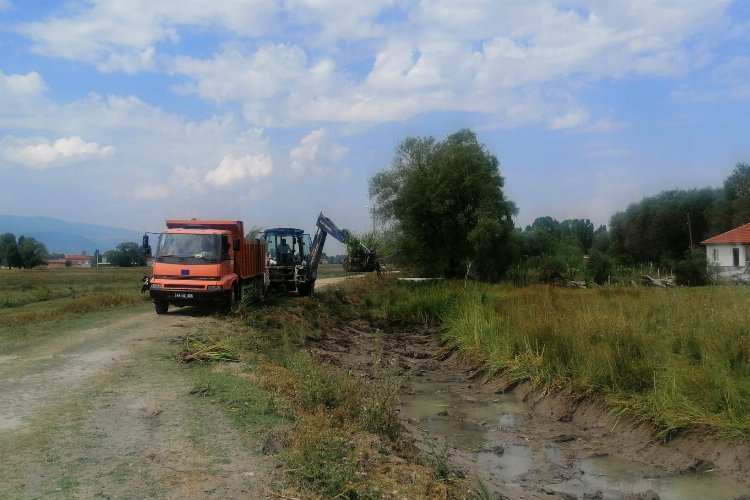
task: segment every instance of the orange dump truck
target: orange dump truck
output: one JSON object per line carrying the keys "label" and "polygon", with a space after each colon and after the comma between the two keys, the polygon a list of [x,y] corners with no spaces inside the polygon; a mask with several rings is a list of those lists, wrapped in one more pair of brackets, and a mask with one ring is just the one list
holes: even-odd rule
{"label": "orange dump truck", "polygon": [[[203,220],[166,220],[167,229],[158,235],[158,241],[154,255],[152,275],[149,280],[148,290],[157,314],[166,314],[170,305],[181,306],[204,304],[219,304],[230,308],[246,294],[259,299],[264,295],[268,285],[268,275],[266,271],[266,241],[261,239],[249,239],[244,236],[243,221]],[[144,248],[147,253],[151,253],[148,236],[144,235]]]}

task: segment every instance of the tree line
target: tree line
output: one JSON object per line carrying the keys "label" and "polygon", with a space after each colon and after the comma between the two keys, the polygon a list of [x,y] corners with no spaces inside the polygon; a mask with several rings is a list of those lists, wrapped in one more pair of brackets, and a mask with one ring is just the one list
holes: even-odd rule
{"label": "tree line", "polygon": [[601,284],[617,266],[645,263],[672,267],[689,276],[692,284],[701,281],[694,272],[706,266],[705,251],[696,248],[700,241],[750,221],[750,164],[739,162],[720,188],[665,191],[632,204],[611,217],[609,225],[596,228],[589,219],[557,220],[551,216],[540,217],[523,229],[514,227],[512,216],[517,213],[516,206],[503,194],[504,180],[500,173],[498,159],[468,130],[461,130],[444,139],[409,137],[397,147],[390,168],[377,173],[369,181],[369,193],[375,204],[374,214],[384,230],[377,233],[377,249],[390,261],[423,275],[456,278],[469,277],[492,281],[510,277],[516,279],[532,270],[540,281],[584,276]]}
{"label": "tree line", "polygon": [[0,266],[11,268],[23,268],[30,269],[45,263],[47,258],[47,250],[45,245],[31,237],[19,236],[17,240],[15,235],[11,233],[0,234]]}
{"label": "tree line", "polygon": [[[440,141],[430,137],[408,137],[397,147],[390,168],[377,173],[369,180],[369,193],[374,202],[374,215],[384,229],[365,238],[369,247],[374,247],[391,263],[411,269],[422,275],[495,281],[506,278],[526,282],[530,272],[540,281],[584,276],[601,284],[617,266],[647,263],[672,267],[690,276],[688,281],[695,284],[706,278],[699,272],[706,267],[705,253],[694,247],[704,239],[750,221],[750,164],[738,163],[721,187],[667,191],[647,197],[612,216],[608,226],[595,227],[589,219],[570,219],[559,221],[550,216],[540,217],[523,229],[515,227],[512,218],[517,212],[516,205],[503,193],[504,183],[497,157],[479,142],[474,132],[463,129]],[[0,237],[0,266],[33,268],[45,262],[47,255],[45,245],[31,238],[6,233]],[[132,242],[125,242],[104,254],[112,265],[123,267],[146,265],[142,246]]]}
{"label": "tree line", "polygon": [[[0,267],[24,269],[29,269],[47,264],[49,259],[60,259],[65,258],[65,254],[52,253],[48,252],[45,244],[31,237],[23,236],[17,237],[11,233],[0,234]],[[142,246],[133,242],[122,242],[113,250],[108,251],[103,254],[111,265],[120,267],[146,266],[146,259]],[[81,255],[87,255],[84,250]]]}

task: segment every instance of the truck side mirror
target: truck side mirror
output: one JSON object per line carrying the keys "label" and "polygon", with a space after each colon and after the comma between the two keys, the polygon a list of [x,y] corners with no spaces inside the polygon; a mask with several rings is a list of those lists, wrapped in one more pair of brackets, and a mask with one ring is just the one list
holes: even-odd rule
{"label": "truck side mirror", "polygon": [[235,252],[240,250],[241,246],[241,243],[239,238],[235,238],[234,241],[233,248]]}
{"label": "truck side mirror", "polygon": [[151,248],[149,244],[149,238],[147,234],[144,234],[143,239],[143,243],[142,243],[144,255],[149,256],[151,255]]}

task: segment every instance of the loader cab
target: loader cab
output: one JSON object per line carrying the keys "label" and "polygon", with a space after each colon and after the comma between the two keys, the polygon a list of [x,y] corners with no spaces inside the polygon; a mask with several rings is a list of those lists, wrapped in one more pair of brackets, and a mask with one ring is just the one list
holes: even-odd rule
{"label": "loader cab", "polygon": [[267,242],[267,256],[271,265],[298,265],[308,258],[312,244],[310,235],[305,233],[302,229],[286,228],[275,228],[264,231],[263,237]]}

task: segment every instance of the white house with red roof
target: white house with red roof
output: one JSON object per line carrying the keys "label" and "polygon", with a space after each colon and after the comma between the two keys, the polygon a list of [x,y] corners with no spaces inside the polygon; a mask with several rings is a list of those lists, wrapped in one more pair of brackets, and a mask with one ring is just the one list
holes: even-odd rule
{"label": "white house with red roof", "polygon": [[710,265],[725,268],[739,268],[747,266],[750,259],[750,222],[741,226],[708,239],[701,242],[701,245],[705,245],[707,258]]}

